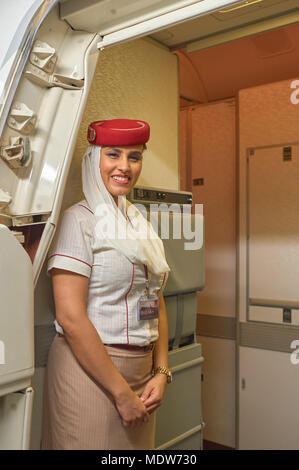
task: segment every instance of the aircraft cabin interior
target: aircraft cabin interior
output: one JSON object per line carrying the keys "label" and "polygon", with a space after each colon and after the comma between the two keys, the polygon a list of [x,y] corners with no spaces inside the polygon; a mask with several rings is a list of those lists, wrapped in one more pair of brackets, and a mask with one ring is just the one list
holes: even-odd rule
{"label": "aircraft cabin interior", "polygon": [[34,32],[26,56],[21,54],[14,66],[20,71],[18,80],[12,72],[8,75],[10,86],[1,111],[0,206],[1,271],[0,366],[0,449],[39,449],[41,441],[43,384],[49,349],[55,335],[55,311],[51,281],[46,272],[47,254],[64,210],[82,200],[81,161],[88,144],[86,136],[89,123],[98,120],[121,118],[141,119],[151,124],[151,138],[144,153],[143,168],[138,184],[139,203],[149,193],[158,198],[161,192],[174,201],[192,202],[192,215],[196,206],[202,210],[204,241],[200,251],[183,251],[182,244],[164,240],[165,249],[174,269],[164,292],[169,325],[169,362],[174,381],[168,386],[163,404],[157,412],[156,449],[215,450],[219,449],[282,450],[299,448],[297,394],[299,383],[299,308],[298,287],[299,265],[299,8],[297,0],[201,1],[66,1],[35,2],[22,0],[25,12],[31,7],[28,23]]}

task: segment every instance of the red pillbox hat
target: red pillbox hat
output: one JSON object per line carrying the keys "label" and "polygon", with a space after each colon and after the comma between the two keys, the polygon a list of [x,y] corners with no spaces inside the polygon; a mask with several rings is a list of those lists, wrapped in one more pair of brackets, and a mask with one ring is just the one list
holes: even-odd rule
{"label": "red pillbox hat", "polygon": [[149,140],[150,132],[150,127],[148,123],[140,120],[124,119],[113,119],[111,120],[96,121],[89,124],[87,137],[90,144],[100,146],[113,146],[117,145],[122,146],[137,145],[144,144]]}

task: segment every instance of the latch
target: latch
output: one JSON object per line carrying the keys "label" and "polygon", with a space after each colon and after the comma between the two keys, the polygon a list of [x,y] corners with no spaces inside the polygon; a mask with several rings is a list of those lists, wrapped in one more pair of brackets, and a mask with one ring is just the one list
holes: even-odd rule
{"label": "latch", "polygon": [[40,86],[45,87],[53,87],[58,86],[65,89],[81,89],[84,85],[84,80],[53,73],[57,59],[56,50],[46,43],[38,42],[34,46],[24,75],[31,81]]}
{"label": "latch", "polygon": [[84,80],[82,79],[77,79],[72,77],[60,75],[61,74],[54,74],[51,78],[52,87],[53,86],[59,86],[66,89],[78,89],[82,88],[84,84]]}
{"label": "latch", "polygon": [[53,73],[54,69],[57,59],[57,55],[55,49],[48,44],[40,41],[37,41],[34,45],[30,57],[30,61],[33,65],[50,74]]}
{"label": "latch", "polygon": [[31,159],[31,155],[30,142],[29,137],[23,137],[10,137],[10,145],[1,147],[0,150],[0,154],[4,161],[6,161],[11,168],[15,169],[28,166]]}
{"label": "latch", "polygon": [[7,125],[11,128],[23,134],[28,134],[32,132],[34,128],[36,121],[36,116],[34,112],[23,103],[15,102],[12,107],[7,121]]}
{"label": "latch", "polygon": [[287,308],[283,308],[283,322],[286,323],[292,323],[292,313],[291,309]]}
{"label": "latch", "polygon": [[11,216],[12,226],[19,227],[27,225],[31,225],[44,224],[46,223],[50,215],[50,213],[47,213],[43,214],[26,215],[20,216]]}
{"label": "latch", "polygon": [[11,231],[12,233],[21,244],[24,244],[25,240],[25,237],[23,233],[21,232],[11,230],[13,231]]}
{"label": "latch", "polygon": [[2,210],[11,202],[12,198],[9,193],[5,191],[0,188],[0,211]]}
{"label": "latch", "polygon": [[36,67],[31,64],[29,64],[25,72],[25,76],[31,81],[40,86],[49,88],[52,87],[60,87],[65,89],[80,90],[84,85],[84,80],[58,74],[48,74],[42,70]]}

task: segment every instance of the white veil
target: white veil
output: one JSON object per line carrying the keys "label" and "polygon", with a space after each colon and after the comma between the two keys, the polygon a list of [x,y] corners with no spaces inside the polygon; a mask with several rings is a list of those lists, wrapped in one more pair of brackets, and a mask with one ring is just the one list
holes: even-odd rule
{"label": "white veil", "polygon": [[[118,196],[119,208],[115,203],[114,199],[107,189],[102,179],[99,167],[100,161],[101,146],[90,145],[86,151],[82,163],[82,172],[83,192],[88,203],[97,218],[96,232],[96,236],[103,237],[110,240],[114,247],[125,255],[131,262],[146,265],[149,271],[157,275],[161,275],[170,270],[165,257],[164,247],[162,241],[154,230],[151,224],[145,218],[140,211],[123,196]],[[126,219],[126,214],[128,215],[132,224]]]}

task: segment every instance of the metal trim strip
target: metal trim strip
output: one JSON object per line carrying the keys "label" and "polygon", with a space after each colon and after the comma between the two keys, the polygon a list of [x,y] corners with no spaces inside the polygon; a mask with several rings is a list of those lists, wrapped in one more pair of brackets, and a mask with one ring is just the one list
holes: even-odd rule
{"label": "metal trim strip", "polygon": [[[198,425],[184,433],[175,438],[170,440],[155,449],[156,450],[161,450],[168,449],[169,447],[179,443],[191,436],[197,433],[202,433],[205,427],[205,423],[203,421],[202,424]],[[201,450],[202,448],[202,438],[200,442],[201,444]]]}
{"label": "metal trim strip", "polygon": [[240,339],[239,346],[252,347],[252,348],[263,349],[280,352],[291,353],[294,351],[290,346],[293,340],[299,340],[299,327],[291,326],[268,324],[260,324],[241,322],[240,321],[239,326]]}

